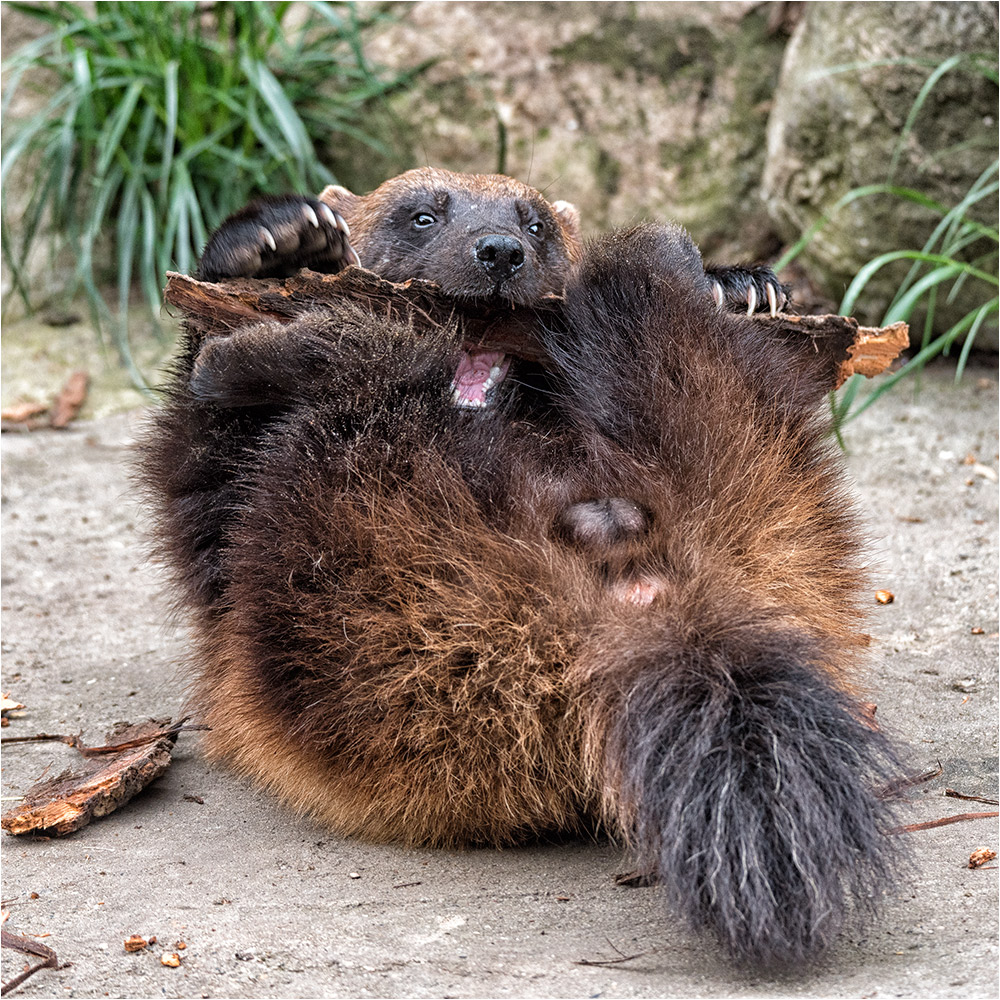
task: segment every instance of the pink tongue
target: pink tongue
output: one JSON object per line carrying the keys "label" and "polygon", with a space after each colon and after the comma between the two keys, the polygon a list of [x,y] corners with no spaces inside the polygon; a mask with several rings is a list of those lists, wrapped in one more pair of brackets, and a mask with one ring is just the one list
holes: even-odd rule
{"label": "pink tongue", "polygon": [[487,404],[487,394],[491,388],[506,376],[511,361],[501,351],[468,351],[463,353],[456,370],[452,385],[454,405],[464,408],[484,408]]}

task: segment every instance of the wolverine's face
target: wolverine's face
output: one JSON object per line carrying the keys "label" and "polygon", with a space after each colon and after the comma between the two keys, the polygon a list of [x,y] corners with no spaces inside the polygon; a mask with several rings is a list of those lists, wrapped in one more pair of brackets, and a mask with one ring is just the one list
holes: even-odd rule
{"label": "wolverine's face", "polygon": [[548,294],[561,294],[573,259],[579,251],[577,210],[566,203],[548,203],[538,192],[512,179],[498,175],[468,175],[430,169],[413,171],[388,181],[369,196],[356,200],[349,214],[353,244],[366,267],[395,282],[419,277],[436,282],[449,296],[502,299],[514,304],[533,304]]}

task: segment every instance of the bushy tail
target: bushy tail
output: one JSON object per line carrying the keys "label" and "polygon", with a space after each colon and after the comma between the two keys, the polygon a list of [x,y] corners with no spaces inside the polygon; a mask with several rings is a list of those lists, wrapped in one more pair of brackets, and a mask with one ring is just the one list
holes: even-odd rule
{"label": "bushy tail", "polygon": [[884,737],[861,720],[857,706],[831,682],[816,641],[779,625],[769,628],[745,622],[694,646],[669,628],[622,651],[629,680],[606,672],[604,697],[598,697],[605,788],[609,789],[610,809],[632,840],[643,870],[657,874],[673,905],[695,928],[712,930],[735,959],[765,965],[806,960],[825,948],[847,917],[870,910],[890,879],[895,838],[885,836],[892,818],[876,791],[896,773],[893,753]]}

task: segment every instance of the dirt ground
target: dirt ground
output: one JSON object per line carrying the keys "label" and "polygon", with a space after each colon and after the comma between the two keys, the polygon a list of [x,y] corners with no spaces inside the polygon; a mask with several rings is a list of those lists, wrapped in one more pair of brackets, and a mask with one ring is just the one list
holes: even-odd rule
{"label": "dirt ground", "polygon": [[[910,835],[912,856],[880,921],[864,932],[847,933],[820,964],[774,977],[740,971],[722,959],[711,942],[673,924],[654,888],[622,888],[612,878],[628,861],[608,843],[570,842],[500,852],[405,850],[336,838],[289,814],[226,773],[205,766],[195,736],[184,734],[169,772],[123,809],[62,840],[3,839],[3,896],[8,930],[37,937],[69,965],[37,973],[15,995],[34,997],[993,997],[997,994],[997,868],[969,870],[969,853],[982,845],[997,850],[996,820],[962,822]],[[997,797],[997,377],[995,369],[970,370],[956,389],[946,367],[925,374],[921,393],[900,389],[850,425],[845,463],[870,529],[873,555],[870,694],[883,726],[905,741],[915,771],[941,766],[940,776],[911,790],[905,821],[916,822],[992,807],[945,797],[943,790]],[[144,413],[136,411],[74,424],[69,431],[3,434],[3,690],[27,707],[3,735],[83,731],[94,742],[114,721],[182,713],[186,630],[172,614],[161,576],[145,557],[144,519],[129,481],[129,449]],[[77,763],[70,748],[49,744],[6,748],[3,784],[4,809],[36,779]],[[154,948],[126,955],[122,941],[131,934],[158,937]],[[4,951],[3,980],[21,971],[24,956]],[[175,950],[185,942],[180,968],[161,966],[160,952]],[[893,591],[894,604],[876,605],[875,589]]]}

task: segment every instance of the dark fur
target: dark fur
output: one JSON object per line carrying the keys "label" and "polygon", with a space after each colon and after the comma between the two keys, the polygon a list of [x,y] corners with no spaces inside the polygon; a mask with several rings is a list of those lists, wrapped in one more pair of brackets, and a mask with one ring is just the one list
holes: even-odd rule
{"label": "dark fur", "polygon": [[[879,897],[891,859],[887,810],[874,789],[893,769],[883,737],[862,724],[846,679],[862,647],[856,529],[817,415],[827,386],[814,356],[761,338],[750,322],[715,309],[697,251],[677,228],[647,227],[605,239],[588,251],[567,289],[566,322],[543,334],[554,360],[544,398],[510,377],[496,407],[472,414],[452,409],[448,390],[458,348],[454,333],[425,337],[344,306],[285,326],[261,324],[208,346],[147,439],[145,477],[162,519],[164,543],[197,612],[201,670],[195,704],[210,726],[208,750],[343,833],[414,844],[502,844],[605,824],[633,846],[644,869],[657,872],[675,909],[696,926],[712,928],[733,957],[763,963],[800,960],[826,945],[855,905]],[[198,434],[191,425],[262,406],[270,416],[249,439],[234,425],[178,472],[169,465]],[[212,493],[213,469],[228,470],[222,488]],[[212,570],[198,582],[203,551]]]}

